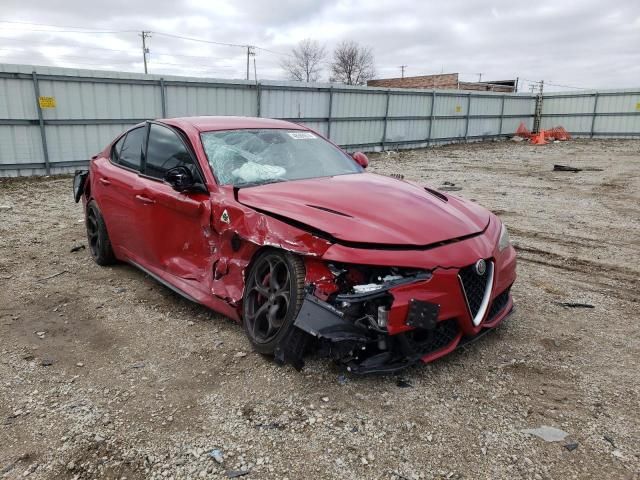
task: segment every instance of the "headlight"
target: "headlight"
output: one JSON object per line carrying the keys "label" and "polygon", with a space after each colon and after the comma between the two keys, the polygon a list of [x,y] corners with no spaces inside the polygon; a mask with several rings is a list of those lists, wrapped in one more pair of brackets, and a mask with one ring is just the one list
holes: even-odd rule
{"label": "headlight", "polygon": [[510,244],[511,243],[507,229],[503,223],[501,226],[501,231],[498,246],[499,251],[502,251],[507,248]]}

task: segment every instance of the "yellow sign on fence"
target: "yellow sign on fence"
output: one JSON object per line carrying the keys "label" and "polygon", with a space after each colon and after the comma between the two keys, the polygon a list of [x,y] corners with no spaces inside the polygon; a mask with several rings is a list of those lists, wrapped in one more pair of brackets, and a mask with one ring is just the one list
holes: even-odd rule
{"label": "yellow sign on fence", "polygon": [[636,111],[640,111],[640,102],[637,102],[636,105]]}
{"label": "yellow sign on fence", "polygon": [[45,96],[40,96],[39,99],[39,104],[41,109],[56,108],[56,101],[55,97]]}
{"label": "yellow sign on fence", "polygon": [[456,113],[460,113],[462,110],[461,105],[456,105],[455,110]]}

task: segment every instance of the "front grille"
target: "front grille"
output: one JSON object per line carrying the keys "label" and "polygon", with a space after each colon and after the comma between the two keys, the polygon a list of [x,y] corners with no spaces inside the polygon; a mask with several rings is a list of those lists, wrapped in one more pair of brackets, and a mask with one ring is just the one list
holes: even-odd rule
{"label": "front grille", "polygon": [[474,325],[479,325],[488,306],[488,302],[493,279],[493,262],[487,260],[486,265],[486,270],[483,275],[477,274],[475,265],[468,266],[459,270],[459,277],[466,300],[469,311],[473,320]]}
{"label": "front grille", "polygon": [[509,298],[510,287],[500,294],[494,299],[489,312],[488,318],[491,320],[495,318],[506,306],[508,302]]}
{"label": "front grille", "polygon": [[425,355],[436,351],[446,347],[458,336],[459,328],[457,321],[453,319],[438,322],[434,328],[429,330],[423,329],[418,329],[405,333],[406,337],[410,344],[413,350],[421,355]]}

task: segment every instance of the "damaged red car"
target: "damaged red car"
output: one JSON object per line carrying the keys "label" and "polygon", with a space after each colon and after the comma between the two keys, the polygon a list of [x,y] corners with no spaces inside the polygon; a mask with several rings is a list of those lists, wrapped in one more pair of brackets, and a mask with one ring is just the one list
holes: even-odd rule
{"label": "damaged red car", "polygon": [[233,117],[195,117],[148,121],[127,130],[91,160],[89,170],[75,172],[74,197],[84,204],[89,251],[99,266],[121,261],[130,263],[183,296],[241,322],[255,350],[301,369],[305,354],[313,350],[336,360],[354,373],[389,372],[438,358],[500,324],[512,309],[511,287],[515,279],[516,256],[505,227],[495,215],[474,203],[424,185],[366,172],[368,161],[363,153],[350,155],[314,131],[303,126],[279,120]]}

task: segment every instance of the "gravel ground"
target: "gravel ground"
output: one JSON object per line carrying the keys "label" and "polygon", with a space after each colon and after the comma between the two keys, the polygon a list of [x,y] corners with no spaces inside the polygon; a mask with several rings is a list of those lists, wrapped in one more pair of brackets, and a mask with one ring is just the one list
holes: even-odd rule
{"label": "gravel ground", "polygon": [[[253,353],[239,325],[183,299],[126,264],[104,269],[92,263],[86,249],[71,253],[71,247],[85,245],[81,206],[72,203],[70,177],[0,181],[0,478],[78,479],[101,478],[221,478],[246,472],[245,479],[430,479],[435,478],[640,479],[640,440],[639,359],[640,141],[576,141],[539,147],[511,142],[460,145],[371,156],[371,170],[383,174],[400,173],[477,201],[499,214],[508,226],[519,253],[518,280],[513,290],[517,310],[504,325],[478,342],[435,363],[407,370],[400,376],[352,377],[323,359],[310,359],[301,374]],[[549,442],[521,431],[542,426],[557,427],[568,434],[563,441]],[[551,171],[554,163],[604,169],[569,173]],[[595,308],[569,308],[561,302],[588,303]]]}

